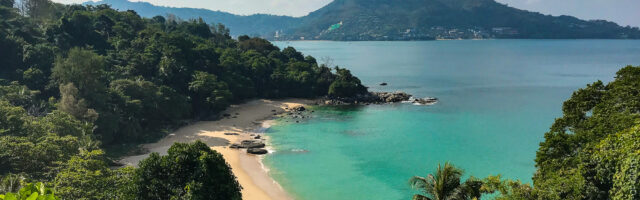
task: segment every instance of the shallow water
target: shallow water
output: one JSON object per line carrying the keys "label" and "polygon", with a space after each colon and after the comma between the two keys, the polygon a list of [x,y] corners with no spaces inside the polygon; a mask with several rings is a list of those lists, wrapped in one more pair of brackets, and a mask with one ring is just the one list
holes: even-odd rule
{"label": "shallow water", "polygon": [[[267,156],[263,162],[271,169],[270,173],[286,190],[299,199],[410,199],[414,191],[408,186],[408,179],[414,175],[426,176],[439,164],[448,161],[466,170],[464,174],[479,177],[495,174],[530,182],[535,169],[533,160],[539,143],[555,118],[561,115],[562,102],[571,96],[572,91],[596,80],[611,81],[618,69],[629,64],[640,65],[640,41],[628,40],[485,40],[479,41],[466,40],[458,41],[390,42],[275,42],[280,47],[291,46],[322,61],[324,57],[331,57],[334,64],[348,68],[373,90],[384,91],[402,90],[420,97],[430,96],[439,98],[441,102],[432,106],[417,106],[409,104],[380,105],[336,108],[318,107],[311,118],[295,124],[284,120],[267,130],[276,152]],[[388,82],[388,87],[377,86],[381,82]]]}

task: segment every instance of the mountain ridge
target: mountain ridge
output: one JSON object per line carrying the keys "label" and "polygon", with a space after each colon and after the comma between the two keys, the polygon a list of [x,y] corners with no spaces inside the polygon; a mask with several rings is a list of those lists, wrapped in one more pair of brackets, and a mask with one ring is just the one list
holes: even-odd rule
{"label": "mountain ridge", "polygon": [[238,15],[222,11],[216,11],[199,8],[170,7],[164,6],[157,6],[147,2],[133,2],[125,0],[102,0],[100,1],[88,1],[83,3],[83,5],[93,5],[108,4],[113,8],[119,10],[135,10],[140,16],[150,18],[159,15],[164,16],[168,14],[172,14],[183,19],[194,19],[201,18],[208,23],[221,23],[231,30],[231,35],[243,35],[260,36],[266,33],[272,33],[280,29],[289,28],[292,24],[296,24],[299,19],[295,17],[265,14]]}
{"label": "mountain ridge", "polygon": [[232,30],[232,35],[251,35],[273,40],[408,40],[510,38],[517,39],[640,39],[640,30],[636,27],[623,27],[613,22],[602,20],[583,20],[570,16],[563,15],[557,16],[546,15],[510,7],[492,0],[336,0],[319,9],[301,17],[280,16],[267,14],[237,15],[226,12],[191,8],[177,8],[158,6],[143,2],[129,2],[125,0],[104,0],[97,2],[89,2],[84,4],[109,4],[116,9],[133,9],[145,18],[171,13],[181,18],[188,19],[200,17],[209,23],[223,23]]}

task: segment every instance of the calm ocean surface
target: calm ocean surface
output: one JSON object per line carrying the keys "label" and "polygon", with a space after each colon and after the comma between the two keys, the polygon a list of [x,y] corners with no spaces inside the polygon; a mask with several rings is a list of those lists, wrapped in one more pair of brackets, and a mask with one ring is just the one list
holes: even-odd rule
{"label": "calm ocean surface", "polygon": [[[318,108],[311,118],[296,124],[283,120],[268,130],[275,153],[268,155],[264,160],[272,176],[294,197],[305,200],[410,199],[414,191],[408,186],[408,179],[415,175],[425,176],[434,170],[438,163],[450,162],[465,170],[465,176],[483,177],[500,173],[505,177],[530,182],[535,169],[534,160],[538,145],[555,118],[561,116],[562,102],[571,96],[573,91],[597,80],[611,81],[618,69],[627,65],[640,65],[640,40],[464,40],[458,41],[391,42],[328,42],[324,41],[276,42],[279,47],[293,46],[300,51],[317,58],[319,62],[325,57],[333,58],[333,64],[348,68],[374,91],[405,91],[419,97],[437,97],[441,102],[432,106],[417,106],[409,104],[378,105],[346,108]],[[381,82],[390,83],[385,88],[377,85]]]}

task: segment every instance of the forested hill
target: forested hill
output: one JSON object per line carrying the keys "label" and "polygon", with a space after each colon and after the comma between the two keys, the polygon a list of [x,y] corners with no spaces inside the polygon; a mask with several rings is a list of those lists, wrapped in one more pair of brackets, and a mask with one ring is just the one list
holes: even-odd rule
{"label": "forested hill", "polygon": [[490,0],[336,0],[326,6],[303,17],[297,18],[283,16],[261,15],[241,16],[222,12],[199,9],[162,7],[140,2],[134,3],[123,0],[104,0],[99,2],[88,2],[88,4],[109,4],[120,10],[134,10],[144,16],[149,17],[171,13],[181,18],[186,19],[201,17],[209,23],[223,23],[232,29],[232,35],[248,34],[275,40],[395,40],[463,39],[478,38],[520,38],[543,39],[591,38],[608,39],[640,39],[640,29],[620,26],[612,22],[601,20],[584,21],[570,16],[552,16],[518,9]]}
{"label": "forested hill", "polygon": [[[303,37],[311,39],[350,40],[387,40],[437,38],[444,39],[473,38],[640,38],[640,33],[639,29],[621,27],[614,23],[600,20],[596,21],[586,21],[568,16],[562,16],[556,17],[517,9],[498,3],[493,0],[336,0],[328,5],[304,17],[302,25],[291,32],[291,38]],[[341,27],[334,29],[330,26],[341,23]]]}
{"label": "forested hill", "polygon": [[[264,39],[243,36],[233,39],[224,25],[211,25],[199,20],[181,20],[163,17],[143,18],[133,11],[118,11],[105,6],[62,5],[46,0],[23,0],[17,4],[12,0],[0,0],[0,199],[23,199],[19,195],[39,191],[41,195],[50,195],[49,185],[63,199],[241,199],[240,188],[221,155],[201,143],[173,145],[167,156],[152,155],[136,169],[127,168],[111,170],[103,149],[120,148],[126,144],[138,144],[165,136],[167,132],[188,122],[217,116],[231,104],[255,98],[278,98],[295,97],[310,98],[327,95],[341,97],[366,93],[366,88],[348,70],[317,63],[315,58],[304,55],[291,47],[280,49]],[[40,181],[46,184],[26,185],[22,183]],[[23,186],[17,198],[13,193]]]}
{"label": "forested hill", "polygon": [[93,5],[108,4],[113,8],[121,11],[132,10],[136,11],[140,16],[150,18],[160,15],[165,17],[170,14],[185,20],[202,18],[206,23],[221,23],[230,29],[231,35],[235,36],[244,35],[257,36],[272,35],[277,31],[286,30],[298,25],[300,20],[299,18],[262,14],[258,14],[246,16],[238,15],[220,11],[214,11],[205,9],[183,8],[175,8],[171,7],[155,6],[149,3],[143,2],[132,2],[125,0],[103,0],[94,2],[90,1],[83,4],[86,5]]}

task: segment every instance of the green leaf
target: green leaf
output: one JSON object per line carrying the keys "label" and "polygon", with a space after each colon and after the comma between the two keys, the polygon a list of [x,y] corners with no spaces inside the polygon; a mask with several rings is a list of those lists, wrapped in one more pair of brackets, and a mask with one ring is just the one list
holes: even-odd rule
{"label": "green leaf", "polygon": [[8,193],[4,196],[3,200],[17,200],[16,196],[14,196],[16,195],[12,193]]}
{"label": "green leaf", "polygon": [[28,198],[25,199],[28,200],[37,200],[37,199],[39,195],[37,192],[32,193]]}
{"label": "green leaf", "polygon": [[38,182],[36,185],[36,189],[38,189],[40,195],[41,194],[45,194],[46,190],[46,189],[45,185],[41,182]]}

